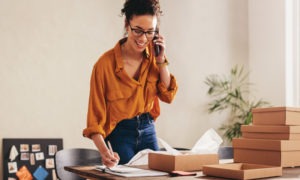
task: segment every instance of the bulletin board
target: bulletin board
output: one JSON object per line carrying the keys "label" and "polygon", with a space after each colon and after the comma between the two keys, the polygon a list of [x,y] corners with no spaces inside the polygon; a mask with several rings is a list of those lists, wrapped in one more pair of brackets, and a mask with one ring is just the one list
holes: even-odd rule
{"label": "bulletin board", "polygon": [[[46,177],[46,180],[52,180],[54,171],[55,173],[55,168],[54,157],[55,153],[63,148],[63,140],[58,138],[59,139],[51,139],[41,138],[37,139],[25,138],[18,139],[8,138],[4,138],[2,143],[3,151],[3,179],[6,180],[10,177],[12,178],[19,179],[17,175],[28,172],[32,175],[33,179],[38,179],[35,177]],[[13,160],[10,158],[15,157]]]}

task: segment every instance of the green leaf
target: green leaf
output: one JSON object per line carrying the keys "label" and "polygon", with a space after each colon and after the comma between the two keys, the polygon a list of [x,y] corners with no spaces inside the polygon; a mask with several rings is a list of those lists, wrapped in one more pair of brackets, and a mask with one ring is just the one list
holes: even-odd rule
{"label": "green leaf", "polygon": [[257,101],[253,100],[249,100],[251,96],[250,93],[250,87],[254,84],[248,82],[250,73],[245,71],[244,67],[236,65],[230,71],[229,75],[218,75],[216,74],[210,75],[206,78],[205,83],[209,87],[207,92],[208,96],[212,98],[212,101],[207,105],[209,105],[208,109],[209,113],[218,112],[225,110],[230,110],[231,114],[225,123],[221,125],[220,130],[223,131],[223,135],[229,142],[234,138],[242,136],[241,129],[241,125],[247,125],[252,123],[252,108],[261,107],[271,105],[266,101],[260,99]]}

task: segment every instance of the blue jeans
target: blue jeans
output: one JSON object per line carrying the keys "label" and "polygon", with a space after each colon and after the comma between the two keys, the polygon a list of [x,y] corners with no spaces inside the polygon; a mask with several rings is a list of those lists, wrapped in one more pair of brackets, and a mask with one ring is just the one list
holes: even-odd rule
{"label": "blue jeans", "polygon": [[125,119],[118,123],[116,127],[113,131],[104,141],[110,141],[111,145],[112,145],[113,151],[118,153],[120,157],[120,161],[119,164],[126,164],[135,154],[144,149],[148,149],[157,150],[159,149],[156,137],[156,133],[153,119],[149,113],[145,113],[130,119]]}

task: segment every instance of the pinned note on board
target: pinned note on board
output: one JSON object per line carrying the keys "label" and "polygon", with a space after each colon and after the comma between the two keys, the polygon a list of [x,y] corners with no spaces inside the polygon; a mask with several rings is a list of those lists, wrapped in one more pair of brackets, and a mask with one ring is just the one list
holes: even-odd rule
{"label": "pinned note on board", "polygon": [[42,180],[46,179],[46,178],[48,175],[49,174],[46,169],[41,166],[39,166],[35,171],[33,174],[34,177],[38,180]]}
{"label": "pinned note on board", "polygon": [[24,165],[16,172],[16,174],[18,178],[18,179],[23,180],[32,180],[33,178],[27,167]]}
{"label": "pinned note on board", "polygon": [[11,161],[14,161],[19,154],[15,145],[14,144],[11,148],[9,156],[9,160]]}

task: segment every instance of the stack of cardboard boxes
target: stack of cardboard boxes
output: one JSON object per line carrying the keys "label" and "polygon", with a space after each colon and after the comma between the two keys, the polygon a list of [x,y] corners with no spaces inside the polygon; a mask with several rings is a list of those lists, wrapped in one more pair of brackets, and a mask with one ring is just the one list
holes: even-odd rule
{"label": "stack of cardboard boxes", "polygon": [[234,157],[234,162],[250,163],[276,166],[289,167],[300,166],[300,108],[278,107],[272,108],[258,108],[252,110],[253,116],[253,125],[246,125],[242,126],[242,138],[233,139]]}

